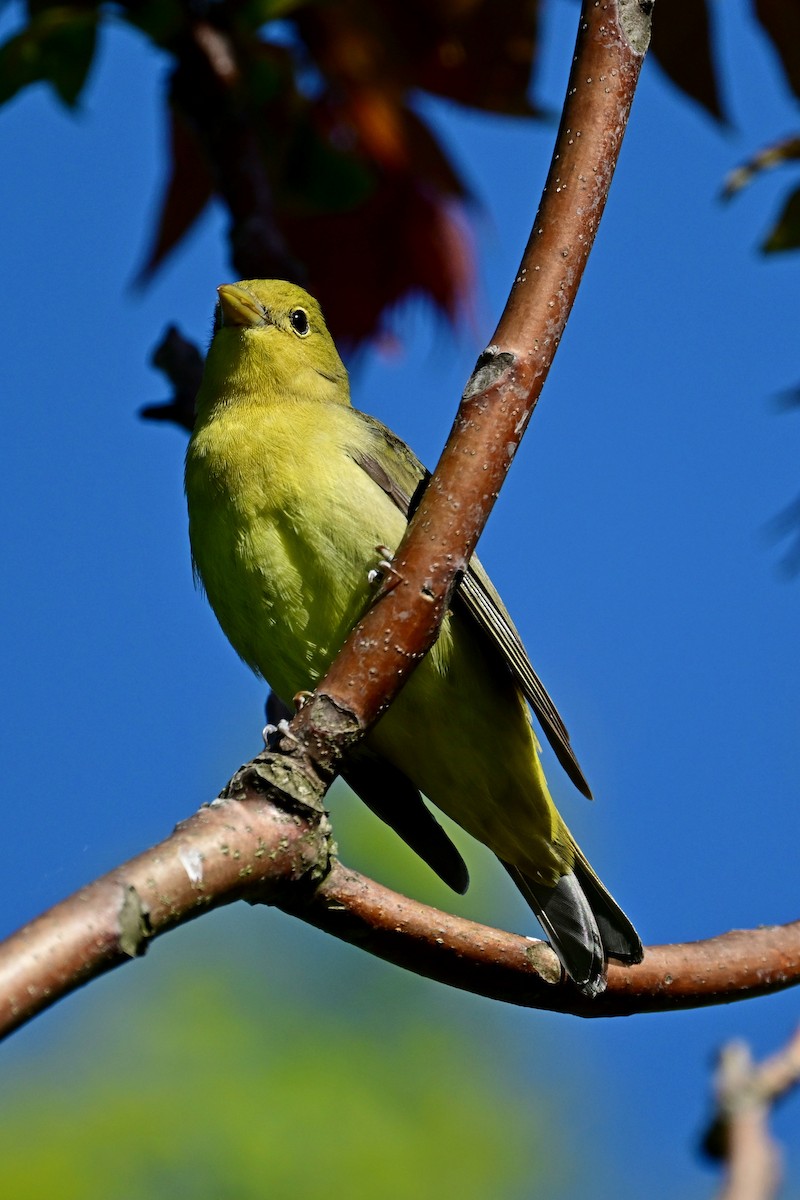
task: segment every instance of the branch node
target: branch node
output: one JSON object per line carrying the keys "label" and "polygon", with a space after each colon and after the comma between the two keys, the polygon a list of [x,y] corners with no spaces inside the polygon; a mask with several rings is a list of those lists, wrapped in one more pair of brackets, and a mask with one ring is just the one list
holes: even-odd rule
{"label": "branch node", "polygon": [[619,22],[621,30],[632,50],[639,55],[644,55],[649,45],[651,34],[652,14],[655,0],[619,0]]}
{"label": "branch node", "polygon": [[556,986],[569,979],[564,972],[560,962],[549,944],[539,939],[531,939],[525,950],[525,958],[529,963],[543,983]]}
{"label": "branch node", "polygon": [[462,395],[462,402],[468,401],[498,382],[512,367],[516,361],[516,356],[508,351],[500,351],[496,345],[488,345],[479,357],[472,374],[469,379]]}
{"label": "branch node", "polygon": [[151,933],[149,917],[137,890],[132,884],[124,888],[118,914],[118,944],[121,952],[131,958],[143,956],[147,950]]}
{"label": "branch node", "polygon": [[297,813],[305,817],[318,817],[325,812],[322,800],[327,784],[314,771],[306,755],[295,757],[295,747],[292,743],[287,752],[270,750],[264,752],[238,770],[220,794],[220,798],[246,803],[257,798],[266,798],[284,812]]}
{"label": "branch node", "polygon": [[291,723],[291,731],[296,741],[294,745],[286,748],[281,744],[281,751],[313,764],[313,770],[324,780],[326,789],[332,782],[340,763],[352,746],[356,744],[364,732],[364,724],[357,714],[326,692],[317,690],[296,715]]}

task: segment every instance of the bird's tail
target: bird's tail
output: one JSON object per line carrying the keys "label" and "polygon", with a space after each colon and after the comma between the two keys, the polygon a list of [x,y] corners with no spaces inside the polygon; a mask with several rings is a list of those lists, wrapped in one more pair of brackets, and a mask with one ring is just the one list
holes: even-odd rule
{"label": "bird's tail", "polygon": [[612,956],[627,963],[640,962],[643,955],[642,943],[633,926],[592,870],[581,851],[576,848],[573,870],[560,878],[554,887],[548,887],[532,879],[515,866],[505,863],[506,868],[542,925],[567,974],[584,994],[591,997],[603,991],[606,985],[605,967],[608,956]]}

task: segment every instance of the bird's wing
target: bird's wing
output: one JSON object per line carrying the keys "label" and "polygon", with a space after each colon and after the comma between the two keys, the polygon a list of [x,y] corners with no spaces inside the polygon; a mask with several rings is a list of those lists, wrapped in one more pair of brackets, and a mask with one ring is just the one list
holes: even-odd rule
{"label": "bird's wing", "polygon": [[591,800],[592,794],[572,748],[568,732],[549,694],[532,666],[520,637],[481,563],[473,556],[468,571],[461,584],[458,595],[477,624],[501,652],[506,663],[525,695],[559,761],[576,787]]}
{"label": "bird's wing", "polygon": [[[559,761],[576,787],[589,798],[593,795],[572,749],[567,729],[547,691],[533,668],[521,639],[497,592],[477,557],[473,557],[453,601],[454,605],[460,603],[478,627],[498,651],[526,697]],[[430,475],[405,444],[377,420],[365,414],[359,414],[371,431],[370,448],[353,448],[350,452],[353,459],[385,493],[408,519],[413,512]]]}
{"label": "bird's wing", "polygon": [[383,758],[365,748],[363,744],[347,760],[341,771],[342,777],[367,806],[384,822],[450,887],[459,894],[466,892],[469,884],[468,870],[460,853],[428,808],[416,787],[400,770]]}

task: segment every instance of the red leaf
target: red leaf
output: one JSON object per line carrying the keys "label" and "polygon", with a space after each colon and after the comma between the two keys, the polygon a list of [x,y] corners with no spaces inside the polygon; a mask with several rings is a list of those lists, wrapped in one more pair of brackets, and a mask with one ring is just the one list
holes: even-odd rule
{"label": "red leaf", "polygon": [[170,113],[170,148],[171,152],[170,173],[165,189],[157,229],[144,264],[135,280],[136,287],[146,284],[169,253],[176,247],[205,209],[214,192],[212,176],[197,138],[180,114],[171,108]]}
{"label": "red leaf", "polygon": [[339,0],[335,5],[307,5],[292,15],[314,61],[328,82],[335,81],[344,90],[375,89],[400,102],[409,89],[420,88],[477,109],[521,116],[535,111],[527,98],[537,43],[540,0],[383,0]]}
{"label": "red leaf", "polygon": [[292,244],[303,248],[303,257],[309,265],[308,289],[320,300],[333,336],[345,346],[352,346],[380,332],[384,312],[415,292],[425,295],[452,320],[470,295],[472,284],[472,253],[466,229],[451,201],[424,186],[411,174],[387,176],[365,203],[348,212],[321,214],[312,219],[288,217],[284,222]]}

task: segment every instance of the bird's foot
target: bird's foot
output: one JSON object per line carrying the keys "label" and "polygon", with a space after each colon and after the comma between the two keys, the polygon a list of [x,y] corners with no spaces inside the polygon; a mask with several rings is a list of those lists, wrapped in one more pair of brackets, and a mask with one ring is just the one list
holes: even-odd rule
{"label": "bird's foot", "polygon": [[375,548],[380,557],[377,566],[368,572],[368,580],[371,584],[380,583],[384,592],[390,591],[402,581],[402,575],[394,568],[392,554],[389,548],[384,545],[379,545]]}
{"label": "bird's foot", "polygon": [[286,738],[293,742],[297,741],[290,729],[289,722],[286,718],[280,720],[277,724],[267,724],[262,731],[262,738],[266,749],[270,751],[277,750],[281,739]]}

